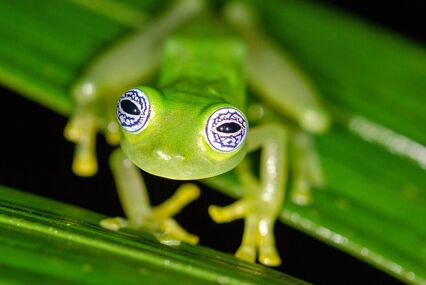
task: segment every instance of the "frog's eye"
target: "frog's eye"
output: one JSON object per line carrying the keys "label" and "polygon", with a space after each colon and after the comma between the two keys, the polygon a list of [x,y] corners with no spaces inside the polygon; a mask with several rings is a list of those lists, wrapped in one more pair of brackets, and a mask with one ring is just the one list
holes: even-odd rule
{"label": "frog's eye", "polygon": [[244,141],[247,131],[247,122],[244,115],[239,110],[232,108],[222,108],[215,111],[208,119],[205,129],[206,137],[209,144],[213,149],[223,152],[229,152],[237,149]]}
{"label": "frog's eye", "polygon": [[146,127],[149,120],[150,114],[150,106],[149,101],[147,97],[141,90],[137,89],[131,89],[122,95],[117,105],[116,111],[118,120],[122,127],[128,132],[132,133],[136,133],[142,130]]}

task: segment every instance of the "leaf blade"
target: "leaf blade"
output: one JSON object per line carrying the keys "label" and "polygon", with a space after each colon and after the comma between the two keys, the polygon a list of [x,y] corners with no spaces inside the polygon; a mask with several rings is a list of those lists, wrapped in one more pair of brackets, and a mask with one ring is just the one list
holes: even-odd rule
{"label": "leaf blade", "polygon": [[139,284],[144,281],[153,284],[205,284],[221,282],[232,284],[304,284],[304,283],[280,273],[264,267],[239,261],[231,256],[201,247],[182,244],[176,247],[169,247],[161,244],[148,234],[134,231],[113,232],[103,229],[98,225],[102,216],[86,210],[9,189],[0,186],[0,248],[2,252],[0,259],[0,269],[8,268],[18,275],[6,276],[0,274],[0,281],[16,280],[28,278],[35,278],[44,284],[44,280],[86,284]]}

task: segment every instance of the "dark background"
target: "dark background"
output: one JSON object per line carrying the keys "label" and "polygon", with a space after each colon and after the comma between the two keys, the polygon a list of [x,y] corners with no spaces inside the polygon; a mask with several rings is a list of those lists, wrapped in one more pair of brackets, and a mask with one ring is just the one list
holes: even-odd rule
{"label": "dark background", "polygon": [[[71,161],[73,153],[73,145],[65,140],[62,133],[67,119],[28,100],[6,89],[1,89],[1,110],[0,114],[2,155],[0,161],[0,184],[23,190],[72,204],[111,216],[123,215],[108,166],[108,157],[112,148],[106,144],[102,137],[98,135],[98,147],[99,171],[97,175],[91,178],[80,178],[71,173]],[[307,281],[319,284],[401,284],[399,281],[380,271],[281,223],[277,223],[275,230],[278,248],[283,258],[283,264],[279,270]],[[217,225],[208,217],[207,208],[210,204],[229,205],[233,200],[213,190],[202,186],[203,190],[200,199],[186,207],[182,213],[177,216],[177,220],[189,231],[200,236],[202,245],[226,252],[234,252],[239,245],[243,227],[242,220],[226,224]],[[425,46],[426,42],[425,24],[426,20],[419,3],[412,1],[398,1],[379,6],[371,6],[362,1],[351,1],[323,0],[325,2],[395,31]],[[145,175],[152,203],[157,204],[169,197],[175,190],[179,182],[156,177],[149,175]]]}

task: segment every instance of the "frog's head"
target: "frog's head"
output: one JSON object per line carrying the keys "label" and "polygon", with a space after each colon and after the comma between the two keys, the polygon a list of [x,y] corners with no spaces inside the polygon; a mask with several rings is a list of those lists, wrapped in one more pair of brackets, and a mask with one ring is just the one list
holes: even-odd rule
{"label": "frog's head", "polygon": [[214,176],[228,171],[238,165],[245,155],[246,149],[245,139],[248,129],[247,121],[242,112],[232,105],[225,103],[220,103],[204,96],[187,96],[182,92],[170,92],[166,94],[145,86],[127,91],[121,98],[117,106],[117,115],[122,131],[121,145],[126,155],[140,168],[152,174],[174,179],[199,179]]}

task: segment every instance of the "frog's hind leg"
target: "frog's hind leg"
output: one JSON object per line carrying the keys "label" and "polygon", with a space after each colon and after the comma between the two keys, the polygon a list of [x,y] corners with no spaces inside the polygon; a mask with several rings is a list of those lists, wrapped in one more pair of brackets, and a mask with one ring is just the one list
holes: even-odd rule
{"label": "frog's hind leg", "polygon": [[190,202],[199,197],[199,191],[198,187],[192,184],[183,184],[170,199],[155,207],[151,207],[143,178],[138,169],[123,153],[120,149],[116,149],[111,156],[111,167],[116,183],[120,200],[127,218],[126,219],[118,217],[102,219],[100,225],[111,230],[118,230],[123,227],[146,230],[152,233],[164,244],[175,244],[182,240],[189,243],[194,244],[198,242],[198,237],[186,232],[172,217]]}
{"label": "frog's hind leg", "polygon": [[300,205],[307,205],[311,203],[313,199],[312,198],[311,188],[314,187],[320,188],[324,186],[325,182],[321,167],[319,158],[316,151],[312,137],[308,134],[298,130],[291,138],[291,152],[290,152],[292,163],[291,162],[292,174],[292,185],[290,193],[290,196],[293,202]]}
{"label": "frog's hind leg", "polygon": [[297,65],[290,56],[277,46],[267,37],[262,32],[259,26],[259,20],[254,9],[247,4],[240,1],[231,1],[225,6],[224,13],[225,20],[237,31],[244,41],[246,45],[247,54],[246,59],[246,68],[247,78],[254,91],[273,106],[275,110],[297,122],[301,128],[311,133],[323,133],[329,128],[331,120],[329,114],[324,108],[314,85],[308,77]]}

